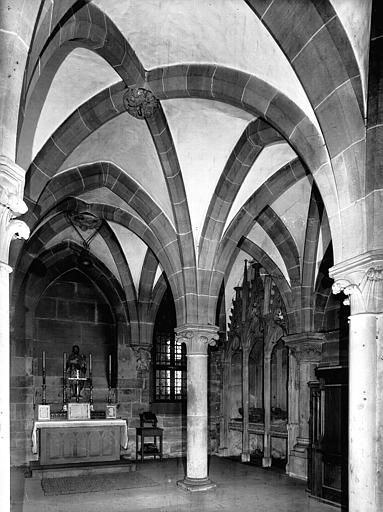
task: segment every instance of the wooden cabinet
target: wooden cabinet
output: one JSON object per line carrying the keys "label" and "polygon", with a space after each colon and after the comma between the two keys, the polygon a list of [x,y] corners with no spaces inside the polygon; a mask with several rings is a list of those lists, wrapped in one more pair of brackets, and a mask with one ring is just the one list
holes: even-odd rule
{"label": "wooden cabinet", "polygon": [[348,485],[348,368],[338,367],[317,368],[318,382],[310,382],[310,434],[309,457],[308,488],[311,495],[320,499],[347,506]]}

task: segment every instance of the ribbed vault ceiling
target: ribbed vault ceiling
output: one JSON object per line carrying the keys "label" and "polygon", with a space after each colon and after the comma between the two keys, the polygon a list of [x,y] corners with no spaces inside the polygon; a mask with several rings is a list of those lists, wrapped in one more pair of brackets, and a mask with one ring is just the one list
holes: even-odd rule
{"label": "ribbed vault ceiling", "polygon": [[[81,200],[81,208],[88,208],[107,221],[106,235],[99,233],[92,242],[91,251],[116,276],[131,298],[148,284],[154,288],[162,269],[166,272],[176,300],[192,306],[195,294],[206,297],[207,303],[217,296],[223,274],[228,286],[226,301],[230,301],[231,288],[238,283],[246,252],[237,250],[245,238],[267,254],[290,285],[294,275],[289,265],[307,259],[306,237],[314,174],[321,185],[329,190],[329,217],[334,226],[338,220],[337,191],[342,188],[341,175],[332,176],[329,163],[338,150],[325,146],[331,135],[327,128],[331,123],[320,110],[328,96],[315,98],[293,62],[338,15],[343,26],[339,30],[354,53],[363,83],[366,76],[367,25],[358,25],[369,9],[369,2],[351,1],[353,8],[346,8],[342,0],[325,2],[329,16],[312,16],[318,27],[292,59],[283,49],[285,41],[275,39],[274,30],[268,28],[267,8],[261,16],[255,15],[259,2],[236,0],[128,0],[95,0],[76,4],[73,14],[69,9],[74,2],[66,2],[55,21],[61,24],[59,50],[54,49],[53,27],[45,28],[50,15],[51,1],[45,2],[37,25],[35,47],[36,63],[26,74],[30,80],[25,98],[25,119],[20,118],[18,160],[28,169],[26,198],[30,205],[27,222],[36,230],[46,222],[43,215],[51,215],[52,233],[46,228],[47,246],[52,247],[67,239],[82,244],[71,226],[65,224],[66,201]],[[160,90],[160,107],[154,119],[146,121],[134,119],[124,110],[122,98],[125,87],[131,85],[149,86],[147,80]],[[43,78],[53,66],[45,54],[62,51],[63,30],[85,30],[73,42],[50,80]],[[321,228],[317,258],[322,256],[330,240],[328,221]],[[256,79],[259,108],[250,108],[252,84]],[[113,58],[119,51],[125,60],[113,65]],[[30,240],[31,254],[41,246]],[[236,98],[238,84],[244,79],[242,92]],[[308,149],[303,159],[298,148]],[[302,123],[309,128],[301,135]],[[172,83],[170,75],[179,73]]]}

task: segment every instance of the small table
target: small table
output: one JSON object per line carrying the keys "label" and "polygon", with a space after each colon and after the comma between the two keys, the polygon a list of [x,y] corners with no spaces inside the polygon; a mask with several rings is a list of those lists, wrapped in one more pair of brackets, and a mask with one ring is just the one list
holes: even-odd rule
{"label": "small table", "polygon": [[[151,426],[153,427],[136,427],[136,460],[138,460],[139,452],[141,456],[141,461],[143,461],[145,456],[154,456],[154,460],[158,455],[162,462],[163,448],[163,430],[162,428]],[[149,437],[154,437],[154,443],[147,443],[145,446],[145,438]],[[157,445],[157,436],[160,440],[159,447]],[[140,436],[140,450],[138,441]]]}

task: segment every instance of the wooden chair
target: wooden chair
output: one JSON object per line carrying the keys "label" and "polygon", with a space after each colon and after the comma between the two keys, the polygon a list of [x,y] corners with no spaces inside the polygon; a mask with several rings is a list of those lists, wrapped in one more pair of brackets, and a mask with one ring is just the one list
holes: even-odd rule
{"label": "wooden chair", "polygon": [[[147,411],[140,414],[140,427],[136,427],[136,460],[138,461],[140,453],[141,461],[142,462],[145,456],[152,456],[155,460],[158,455],[161,461],[162,460],[163,452],[163,429],[156,426],[158,422],[156,415],[152,411]],[[145,438],[153,438],[153,442],[145,442]],[[159,447],[157,444],[157,438],[159,438]],[[139,437],[140,439],[140,446],[139,443]]]}

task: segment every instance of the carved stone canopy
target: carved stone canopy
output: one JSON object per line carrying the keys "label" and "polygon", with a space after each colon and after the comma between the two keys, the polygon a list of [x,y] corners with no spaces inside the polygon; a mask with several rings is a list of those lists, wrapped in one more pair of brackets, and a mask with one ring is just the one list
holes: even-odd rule
{"label": "carved stone canopy", "polygon": [[129,114],[138,119],[146,119],[152,117],[155,111],[159,106],[159,101],[150,90],[142,88],[133,87],[129,87],[125,93],[123,97],[123,101],[125,108]]}

